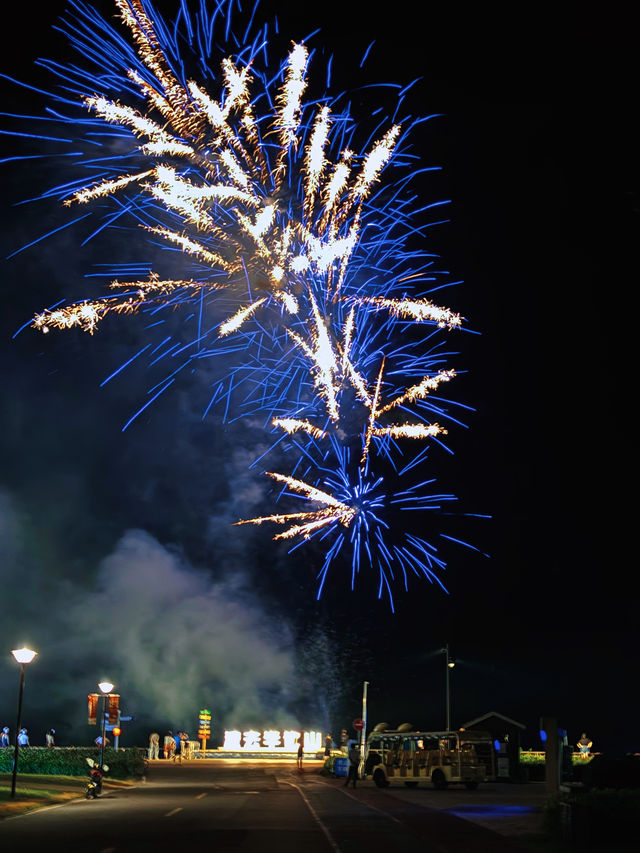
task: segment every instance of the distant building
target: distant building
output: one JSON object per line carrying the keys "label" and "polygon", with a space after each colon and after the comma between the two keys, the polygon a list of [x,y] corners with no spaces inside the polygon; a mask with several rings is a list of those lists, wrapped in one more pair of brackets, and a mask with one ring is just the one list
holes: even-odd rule
{"label": "distant building", "polygon": [[495,711],[491,711],[481,716],[462,724],[461,728],[468,730],[478,730],[487,731],[493,736],[496,758],[496,779],[504,781],[521,781],[520,764],[520,744],[521,734],[527,727],[523,724]]}

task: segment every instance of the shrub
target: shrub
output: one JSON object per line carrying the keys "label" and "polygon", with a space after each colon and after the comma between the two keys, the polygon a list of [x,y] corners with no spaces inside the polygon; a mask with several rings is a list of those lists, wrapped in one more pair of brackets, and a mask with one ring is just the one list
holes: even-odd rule
{"label": "shrub", "polygon": [[[85,776],[88,772],[87,758],[99,759],[99,751],[94,747],[57,747],[53,748],[37,747],[26,747],[19,750],[18,772],[51,775]],[[135,748],[123,749],[116,751],[110,747],[106,747],[104,753],[104,761],[109,767],[108,777],[119,779],[141,778],[145,771],[145,761],[141,751]],[[11,773],[13,768],[14,747],[0,749],[0,772]]]}

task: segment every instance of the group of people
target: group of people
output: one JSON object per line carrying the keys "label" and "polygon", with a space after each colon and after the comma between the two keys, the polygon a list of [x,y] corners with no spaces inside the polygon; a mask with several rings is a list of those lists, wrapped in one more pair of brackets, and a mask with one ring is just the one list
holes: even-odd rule
{"label": "group of people", "polygon": [[[19,747],[26,747],[30,746],[29,736],[27,728],[22,727],[18,733],[17,739]],[[11,746],[10,735],[10,730],[8,726],[4,726],[0,733],[0,748]],[[55,746],[55,729],[49,729],[45,734],[45,744],[47,747],[51,747]]]}
{"label": "group of people", "polygon": [[[185,731],[175,731],[169,730],[165,735],[163,741],[163,754],[165,760],[180,761],[189,757],[188,747],[189,737]],[[158,732],[154,731],[149,736],[148,756],[149,760],[155,760],[159,759],[160,744],[160,736]]]}

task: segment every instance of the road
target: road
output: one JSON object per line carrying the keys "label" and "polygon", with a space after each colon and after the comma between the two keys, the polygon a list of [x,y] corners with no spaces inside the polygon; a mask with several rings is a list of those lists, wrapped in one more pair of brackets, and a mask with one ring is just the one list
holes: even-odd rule
{"label": "road", "polygon": [[368,780],[354,790],[345,788],[343,780],[320,776],[319,764],[298,772],[292,763],[209,760],[186,762],[181,766],[154,761],[146,781],[128,789],[106,790],[98,801],[81,799],[3,821],[0,825],[0,847],[7,850],[20,849],[21,853],[46,849],[103,853],[121,853],[171,849],[194,851],[240,851],[244,853],[365,853],[416,853],[517,853],[523,851],[516,839],[491,832],[491,823],[519,812],[523,788],[499,791],[500,786],[472,791],[391,788],[379,790]]}

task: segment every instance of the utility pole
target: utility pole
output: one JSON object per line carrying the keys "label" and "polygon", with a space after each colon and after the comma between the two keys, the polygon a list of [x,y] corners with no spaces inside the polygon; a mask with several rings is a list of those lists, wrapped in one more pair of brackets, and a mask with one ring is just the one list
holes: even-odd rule
{"label": "utility pole", "polygon": [[445,693],[446,715],[446,730],[447,732],[451,730],[451,717],[450,684],[450,670],[455,667],[455,662],[450,659],[449,650],[449,645],[448,642],[442,650],[445,655]]}
{"label": "utility pole", "polygon": [[363,779],[365,760],[366,731],[367,727],[367,690],[369,682],[364,680],[363,685],[362,714],[362,718],[363,726],[361,731],[360,752],[360,761],[358,771],[358,776]]}

